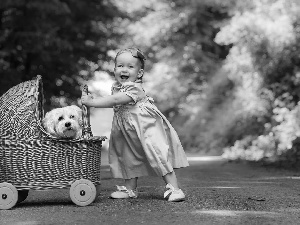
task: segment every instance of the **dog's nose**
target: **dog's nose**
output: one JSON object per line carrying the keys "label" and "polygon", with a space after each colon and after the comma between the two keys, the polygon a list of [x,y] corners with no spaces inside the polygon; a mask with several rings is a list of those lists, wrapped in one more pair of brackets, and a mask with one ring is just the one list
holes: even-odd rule
{"label": "dog's nose", "polygon": [[68,121],[66,124],[65,122],[65,127],[70,127],[71,125],[70,121],[69,123]]}

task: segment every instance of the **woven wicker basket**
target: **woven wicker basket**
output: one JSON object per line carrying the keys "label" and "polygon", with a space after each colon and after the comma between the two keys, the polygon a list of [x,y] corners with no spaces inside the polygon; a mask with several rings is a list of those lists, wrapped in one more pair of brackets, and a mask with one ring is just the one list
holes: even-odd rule
{"label": "woven wicker basket", "polygon": [[44,116],[43,105],[43,92],[42,77],[38,75],[35,79],[25,82],[13,87],[0,97],[0,182],[12,183],[18,190],[25,190],[34,189],[38,190],[58,188],[68,188],[75,180],[85,179],[89,180],[95,185],[100,184],[100,175],[101,153],[102,142],[106,137],[93,137],[89,125],[89,114],[84,106],[83,111],[84,129],[82,138],[74,140],[68,140],[56,138],[49,135],[44,129],[41,123]]}

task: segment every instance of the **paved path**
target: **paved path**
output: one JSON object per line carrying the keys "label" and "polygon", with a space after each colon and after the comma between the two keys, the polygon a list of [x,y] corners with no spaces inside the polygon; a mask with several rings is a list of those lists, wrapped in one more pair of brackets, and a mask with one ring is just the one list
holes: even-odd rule
{"label": "paved path", "polygon": [[113,191],[116,184],[121,184],[120,180],[111,179],[104,156],[103,160],[101,193],[94,203],[85,207],[79,207],[73,204],[69,198],[68,190],[36,191],[30,191],[29,196],[25,201],[12,209],[0,211],[0,225],[19,225],[82,224],[86,225],[101,224],[151,224],[172,225],[181,224],[185,225],[204,224],[273,224],[300,224],[300,172],[284,171],[268,168],[264,168],[246,164],[228,163],[217,158],[190,158],[190,167],[177,171],[181,186],[187,195],[186,201],[178,203],[169,203],[162,199],[164,188],[163,179],[151,177],[139,179],[139,199],[115,200],[109,198],[109,194]]}

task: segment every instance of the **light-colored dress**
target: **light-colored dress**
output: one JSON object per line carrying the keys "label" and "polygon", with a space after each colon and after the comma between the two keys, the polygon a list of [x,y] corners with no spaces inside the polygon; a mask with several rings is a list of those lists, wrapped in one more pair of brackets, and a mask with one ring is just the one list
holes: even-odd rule
{"label": "light-colored dress", "polygon": [[134,100],[127,104],[114,106],[114,115],[110,140],[109,145],[109,162],[113,178],[122,178],[127,179],[144,176],[163,176],[173,171],[174,168],[186,167],[189,165],[184,151],[176,132],[169,122],[153,103],[152,98],[148,97],[142,87],[142,84],[137,82],[128,82],[121,84],[115,83],[112,87],[112,94],[123,92]]}

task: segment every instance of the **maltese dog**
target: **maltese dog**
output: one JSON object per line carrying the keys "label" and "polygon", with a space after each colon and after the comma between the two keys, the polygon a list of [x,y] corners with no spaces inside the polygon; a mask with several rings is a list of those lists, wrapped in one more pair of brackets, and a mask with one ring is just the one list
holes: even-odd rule
{"label": "maltese dog", "polygon": [[82,111],[78,106],[72,105],[73,106],[69,106],[61,108],[57,108],[47,112],[43,120],[43,124],[47,132],[56,137],[62,138],[75,139],[80,138],[82,135]]}

